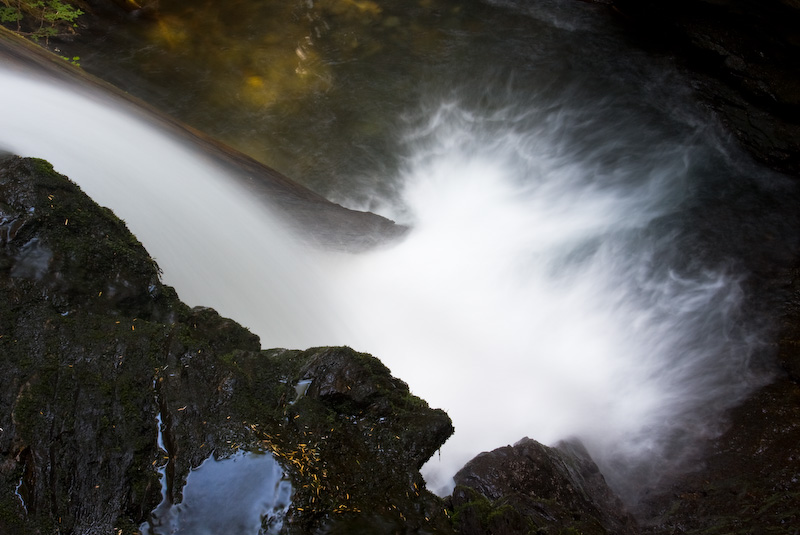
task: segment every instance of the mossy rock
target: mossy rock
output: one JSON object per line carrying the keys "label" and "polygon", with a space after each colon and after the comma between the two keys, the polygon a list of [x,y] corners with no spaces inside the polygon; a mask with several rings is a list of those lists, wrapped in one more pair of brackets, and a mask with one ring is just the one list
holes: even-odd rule
{"label": "mossy rock", "polygon": [[636,523],[620,501],[608,487],[598,468],[582,445],[578,441],[563,442],[552,448],[525,437],[516,444],[480,454],[464,466],[455,476],[456,487],[449,501],[455,527],[460,535],[477,535],[487,533],[498,535],[534,535],[580,533],[586,535],[631,534],[637,533]]}
{"label": "mossy rock", "polygon": [[[158,266],[113,213],[94,204],[78,187],[43,160],[8,157],[0,160],[0,320],[1,377],[0,408],[0,533],[134,533],[162,498],[157,468],[167,462],[168,492],[173,503],[179,502],[188,473],[212,454],[219,458],[244,450],[272,452],[290,475],[295,493],[284,532],[367,533],[415,530],[428,533],[451,531],[442,502],[426,490],[418,469],[454,431],[447,415],[418,399],[377,358],[342,347],[305,350],[263,349],[257,335],[206,307],[187,308],[172,289],[160,283]],[[157,445],[157,416],[161,418],[166,453]],[[309,386],[305,392],[296,388],[301,381]]]}

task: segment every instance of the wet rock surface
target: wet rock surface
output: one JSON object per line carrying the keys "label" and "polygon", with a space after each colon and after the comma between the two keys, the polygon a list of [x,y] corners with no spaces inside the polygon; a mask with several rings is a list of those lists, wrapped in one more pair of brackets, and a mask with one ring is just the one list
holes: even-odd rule
{"label": "wet rock surface", "polygon": [[796,533],[800,522],[800,391],[797,384],[783,378],[760,391],[731,413],[731,426],[725,434],[709,443],[701,464],[695,470],[641,503],[637,514],[642,521],[642,533],[653,534],[694,533],[720,533],[739,534],[762,533]]}
{"label": "wet rock surface", "polygon": [[652,0],[614,0],[613,4],[637,45],[676,56],[693,80],[694,89],[726,126],[757,159],[777,169],[796,176],[800,173],[800,164],[797,155],[800,150],[800,4],[790,0],[688,0],[674,1]]}
{"label": "wet rock surface", "polygon": [[455,475],[456,486],[451,499],[457,529],[462,535],[542,533],[625,534],[637,533],[636,523],[606,484],[603,476],[582,445],[578,441],[562,442],[552,449],[526,437],[514,445],[501,448],[477,456]]}
{"label": "wet rock surface", "polygon": [[777,336],[775,381],[755,393],[727,415],[728,426],[723,434],[708,441],[694,469],[679,476],[666,487],[659,489],[643,499],[635,512],[645,534],[753,533],[797,533],[800,525],[800,377],[798,373],[798,350],[800,340],[800,269],[785,271],[775,282],[783,283],[785,300],[778,311],[782,318]]}
{"label": "wet rock surface", "polygon": [[[165,467],[168,499],[179,503],[187,474],[211,455],[221,458],[242,450],[272,452],[283,465],[296,491],[284,525],[285,533],[374,533],[411,528],[430,533],[450,530],[442,501],[425,490],[418,468],[453,432],[449,417],[409,393],[408,387],[373,357],[345,348],[318,348],[305,351],[261,350],[259,338],[208,308],[190,308],[180,302],[172,289],[160,283],[156,264],[118,218],[91,202],[76,186],[41,160],[4,157],[0,162],[0,350],[2,357],[0,403],[0,533],[134,533],[162,498],[157,467]],[[157,419],[161,416],[165,452],[157,444]]]}

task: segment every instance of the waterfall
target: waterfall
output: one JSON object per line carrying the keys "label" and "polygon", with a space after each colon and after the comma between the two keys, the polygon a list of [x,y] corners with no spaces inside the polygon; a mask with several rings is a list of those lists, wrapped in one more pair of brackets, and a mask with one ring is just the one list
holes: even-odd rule
{"label": "waterfall", "polygon": [[277,221],[250,194],[231,184],[223,171],[198,151],[169,134],[156,130],[141,117],[108,105],[104,96],[91,90],[52,86],[42,80],[0,70],[0,97],[12,104],[0,121],[0,148],[19,155],[46,158],[58,171],[70,177],[100,205],[112,208],[145,246],[164,272],[164,282],[176,287],[187,304],[218,307],[219,311],[250,325],[244,317],[257,317],[271,328],[261,333],[269,345],[294,347],[298,342],[292,322],[305,317],[319,329],[311,344],[324,344],[333,334],[326,322],[326,291],[316,285],[320,282],[313,262],[306,262]]}
{"label": "waterfall", "polygon": [[[694,254],[703,233],[686,215],[696,193],[699,168],[716,158],[695,136],[658,142],[596,108],[535,112],[512,105],[486,113],[470,107],[466,98],[445,101],[423,110],[406,137],[408,156],[401,170],[399,199],[385,207],[388,215],[411,226],[411,234],[400,245],[343,261],[334,277],[335,301],[352,330],[349,343],[379,356],[433,406],[443,407],[454,420],[456,434],[423,470],[430,485],[448,493],[451,474],[476,454],[529,436],[548,445],[573,436],[582,439],[616,491],[633,502],[643,489],[690,461],[697,439],[718,433],[721,413],[765,379],[751,369],[751,359],[764,345],[757,327],[742,322],[744,272],[728,258],[702,259]],[[576,121],[590,124],[597,139],[574,141],[567,131]]]}
{"label": "waterfall", "polygon": [[630,499],[688,458],[697,440],[717,433],[720,414],[764,380],[749,370],[750,359],[764,345],[758,331],[742,319],[743,272],[738,263],[703,250],[706,228],[697,216],[697,203],[710,181],[729,178],[725,155],[702,125],[652,126],[650,112],[624,106],[627,96],[597,96],[578,106],[569,104],[576,94],[586,100],[586,88],[574,83],[555,90],[548,85],[520,100],[514,86],[484,86],[476,93],[470,85],[432,94],[404,118],[401,165],[392,178],[398,196],[371,200],[384,214],[413,228],[400,244],[357,255],[311,250],[285,233],[278,222],[201,154],[122,109],[117,109],[93,95],[0,68],[0,98],[9,104],[0,117],[0,148],[20,155],[46,158],[98,202],[122,217],[163,269],[163,277],[188,304],[212,306],[260,335],[264,346],[302,348],[318,345],[346,345],[376,355],[419,396],[450,413],[457,432],[424,470],[430,488],[445,493],[454,472],[475,454],[529,437],[548,444],[570,436],[582,439],[614,487]]}

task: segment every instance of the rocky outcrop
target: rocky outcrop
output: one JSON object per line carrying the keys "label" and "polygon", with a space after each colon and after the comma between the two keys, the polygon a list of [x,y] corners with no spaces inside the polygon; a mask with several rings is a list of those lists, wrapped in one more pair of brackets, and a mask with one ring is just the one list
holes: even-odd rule
{"label": "rocky outcrop", "polygon": [[614,0],[614,4],[638,45],[675,55],[691,74],[697,94],[711,107],[726,126],[756,158],[777,169],[793,175],[800,175],[800,160],[796,157],[800,149],[800,3],[791,0]]}
{"label": "rocky outcrop", "polygon": [[[441,500],[426,491],[418,469],[454,431],[447,415],[417,398],[376,359],[348,348],[319,348],[307,350],[261,350],[258,337],[208,308],[188,308],[159,279],[158,266],[113,213],[94,204],[72,183],[41,160],[7,157],[0,160],[0,388],[0,533],[133,534],[162,498],[157,467],[165,467],[167,499],[179,503],[188,472],[210,456],[223,457],[242,450],[270,450],[284,467],[296,491],[284,524],[285,533],[379,533],[410,529],[431,533],[451,531]],[[162,423],[164,452],[157,442],[157,417]]]}
{"label": "rocky outcrop", "polygon": [[629,534],[638,532],[633,518],[628,515],[620,501],[607,486],[601,472],[578,441],[562,442],[552,449],[528,438],[511,445],[478,455],[455,475],[456,486],[451,499],[457,531],[463,535],[491,534],[496,535],[538,533]]}

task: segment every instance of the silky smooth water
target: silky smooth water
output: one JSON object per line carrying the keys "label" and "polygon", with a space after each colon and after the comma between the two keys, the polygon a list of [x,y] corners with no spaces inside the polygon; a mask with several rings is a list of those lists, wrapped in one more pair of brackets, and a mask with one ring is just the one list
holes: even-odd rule
{"label": "silky smooth water", "polygon": [[377,211],[412,227],[405,241],[369,253],[350,255],[310,250],[283,231],[282,226],[201,155],[122,110],[96,103],[91,97],[0,69],[0,98],[16,104],[0,116],[0,148],[46,159],[125,220],[164,270],[164,277],[190,305],[210,305],[260,334],[264,346],[300,347],[345,344],[378,357],[419,396],[450,414],[457,432],[423,470],[430,487],[446,493],[453,473],[475,454],[528,437],[550,444],[570,436],[582,439],[610,482],[629,502],[674,471],[686,468],[698,443],[719,432],[722,413],[767,378],[750,364],[767,344],[759,318],[744,313],[747,253],[766,259],[763,235],[781,236],[780,224],[751,208],[792,191],[781,180],[747,162],[690,98],[684,82],[665,63],[628,50],[583,11],[564,11],[565,2],[541,2],[538,9],[498,1],[498,11],[513,6],[513,17],[529,17],[527,26],[496,29],[467,38],[461,29],[446,36],[446,57],[421,68],[413,104],[386,106],[393,133],[380,144],[392,147],[391,165],[366,165],[346,179],[331,171],[337,201]]}

